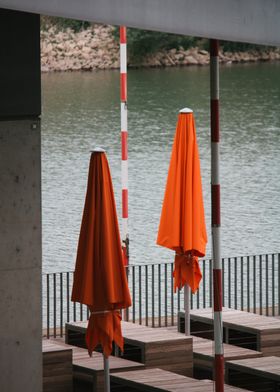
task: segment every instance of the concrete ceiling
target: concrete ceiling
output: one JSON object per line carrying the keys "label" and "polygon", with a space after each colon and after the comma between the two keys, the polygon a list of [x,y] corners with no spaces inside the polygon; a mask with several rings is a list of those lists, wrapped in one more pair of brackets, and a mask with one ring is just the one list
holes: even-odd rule
{"label": "concrete ceiling", "polygon": [[44,15],[58,16],[115,25],[124,25],[144,29],[162,31],[193,36],[262,44],[280,46],[280,0],[274,0],[46,0],[0,0],[0,7],[5,8],[36,13]]}

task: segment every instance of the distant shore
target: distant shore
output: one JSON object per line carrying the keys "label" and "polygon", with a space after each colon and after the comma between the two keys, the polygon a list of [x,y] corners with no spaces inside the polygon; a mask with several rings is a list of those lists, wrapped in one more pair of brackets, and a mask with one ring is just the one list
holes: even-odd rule
{"label": "distant shore", "polygon": [[[113,35],[114,27],[106,25],[96,25],[76,33],[73,30],[57,31],[53,25],[46,30],[41,32],[41,72],[83,71],[111,69],[119,69],[119,44]],[[128,59],[128,67],[159,67],[188,66],[192,65],[203,66],[208,65],[210,60],[210,56],[208,51],[194,47],[187,50],[181,48],[158,52],[147,56],[138,63],[134,63]],[[269,50],[242,52],[220,52],[219,55],[220,62],[226,64],[271,61],[280,61],[280,48],[275,49],[273,48]]]}

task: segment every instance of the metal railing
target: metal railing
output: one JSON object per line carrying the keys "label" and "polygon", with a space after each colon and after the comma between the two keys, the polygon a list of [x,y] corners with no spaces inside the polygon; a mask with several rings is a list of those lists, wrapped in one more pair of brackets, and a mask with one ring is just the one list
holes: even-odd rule
{"label": "metal railing", "polygon": [[[275,316],[280,314],[280,254],[267,254],[263,255],[244,256],[222,259],[223,267],[223,300],[224,306],[256,313]],[[174,325],[177,323],[177,314],[183,307],[183,291],[174,294],[173,285],[173,263],[158,263],[156,264],[145,264],[131,265],[127,267],[128,281],[132,298],[132,304],[127,313],[129,321],[155,327]],[[63,272],[43,274],[43,328],[47,337],[63,335],[65,322],[76,321],[84,321],[88,319],[89,313],[86,306],[71,302],[71,294],[73,279],[73,272]],[[203,308],[212,306],[212,260],[201,260],[200,264],[203,276],[199,289],[195,295],[191,295],[190,308]]]}

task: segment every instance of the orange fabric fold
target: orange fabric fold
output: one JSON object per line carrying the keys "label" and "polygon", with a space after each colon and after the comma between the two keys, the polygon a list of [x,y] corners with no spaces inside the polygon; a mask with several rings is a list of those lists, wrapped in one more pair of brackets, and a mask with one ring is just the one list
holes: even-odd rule
{"label": "orange fabric fold", "polygon": [[98,344],[102,346],[104,355],[107,357],[112,353],[113,340],[117,344],[119,348],[123,351],[124,342],[121,329],[121,317],[120,312],[114,311],[110,312],[96,314],[92,313],[89,320],[86,335],[86,342],[88,350],[90,357]]}
{"label": "orange fabric fold", "polygon": [[117,217],[113,188],[108,162],[104,152],[95,152],[91,156],[88,178],[87,191],[79,239],[71,301],[87,305],[92,313],[89,322],[86,337],[89,353],[100,343],[106,356],[110,354],[113,340],[122,348],[123,342],[121,336],[121,317],[119,312],[106,312],[115,311],[131,306],[131,300],[123,260],[123,255]]}
{"label": "orange fabric fold", "polygon": [[202,275],[198,261],[198,258],[195,256],[193,256],[189,253],[184,253],[186,254],[175,255],[175,266],[173,274],[174,278],[174,292],[177,288],[180,289],[187,284],[188,284],[191,289],[192,293],[195,293],[199,286],[200,281],[202,277]]}
{"label": "orange fabric fold", "polygon": [[181,288],[184,284],[188,284],[194,293],[197,289],[201,278],[201,274],[197,258],[205,256],[207,237],[204,213],[203,197],[199,155],[195,129],[195,123],[193,113],[188,112],[179,114],[170,162],[158,233],[157,244],[175,251],[177,254],[192,255],[192,261],[187,263],[188,257],[182,256],[176,256],[174,270],[174,287]]}

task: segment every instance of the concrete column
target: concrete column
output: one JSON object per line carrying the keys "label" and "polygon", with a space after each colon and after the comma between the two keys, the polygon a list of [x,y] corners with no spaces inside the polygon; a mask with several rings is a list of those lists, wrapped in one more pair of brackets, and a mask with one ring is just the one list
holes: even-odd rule
{"label": "concrete column", "polygon": [[30,14],[0,9],[0,172],[0,392],[42,392],[42,356],[41,277],[42,252],[41,215],[41,152],[40,143],[40,27],[39,16]]}
{"label": "concrete column", "polygon": [[40,153],[40,120],[23,120],[21,121],[0,121],[0,265],[0,388],[1,392],[35,391],[41,391],[42,386],[41,323],[41,180]]}

